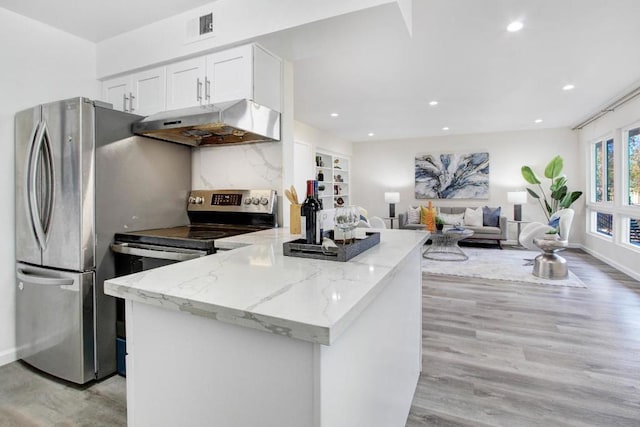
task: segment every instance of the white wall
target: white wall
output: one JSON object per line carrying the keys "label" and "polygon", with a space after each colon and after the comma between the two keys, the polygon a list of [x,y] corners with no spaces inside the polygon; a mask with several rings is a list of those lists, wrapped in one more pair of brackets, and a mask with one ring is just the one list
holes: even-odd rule
{"label": "white wall", "polygon": [[[316,179],[315,154],[318,150],[323,152],[347,157],[351,158],[353,153],[353,143],[301,122],[296,121],[294,127],[294,136],[296,143],[307,145],[309,157],[304,160],[305,164],[294,164],[294,171],[296,178],[294,183],[298,192],[300,198],[304,198],[306,180],[311,179]],[[350,188],[350,195],[354,194],[352,188]],[[324,206],[327,211],[330,207]],[[351,163],[350,168],[354,169]]]}
{"label": "white wall", "polygon": [[[590,145],[592,141],[603,136],[612,134],[616,140],[615,144],[620,144],[621,134],[621,129],[640,121],[640,97],[630,102],[590,124],[579,132],[579,145],[580,153],[579,158],[582,164],[581,171],[586,182],[590,181]],[[616,236],[611,240],[585,232],[584,247],[587,251],[613,266],[639,280],[640,280],[640,250],[633,250],[615,242]],[[614,160],[616,164],[616,169],[614,174],[616,193],[615,203],[618,207],[622,206],[622,199],[617,195],[622,192],[617,190],[621,186],[622,160],[619,149]],[[614,224],[617,217],[614,216]]]}
{"label": "white wall", "polygon": [[[392,2],[395,0],[279,0],[275,1],[259,0],[219,0],[202,6],[98,43],[98,77],[102,78],[144,67],[220,48],[232,44],[250,40],[263,35],[293,27],[370,7]],[[188,21],[208,12],[214,12],[215,36],[194,42],[187,42],[186,29]]]}
{"label": "white wall", "polygon": [[[529,165],[541,176],[547,163],[558,153],[565,159],[564,173],[568,176],[570,190],[584,190],[584,184],[580,169],[581,165],[576,160],[578,153],[578,141],[577,134],[568,129],[545,129],[539,130],[430,137],[404,140],[354,142],[353,147],[353,160],[352,187],[354,191],[353,203],[367,209],[370,215],[388,217],[389,210],[383,195],[385,191],[400,191],[400,202],[396,207],[396,214],[406,210],[409,205],[427,205],[427,199],[415,199],[415,154],[466,152],[490,152],[490,193],[488,200],[434,200],[435,206],[501,206],[508,219],[513,219],[513,205],[507,202],[507,192],[526,189],[526,183],[519,172],[522,165]],[[546,222],[542,209],[530,196],[529,203],[522,206],[523,220]],[[582,240],[582,218],[584,202],[583,197],[572,206],[577,210],[574,221],[572,241],[579,244]],[[515,240],[515,231],[511,231],[510,238]]]}
{"label": "white wall", "polygon": [[305,142],[311,144],[314,152],[318,150],[337,154],[350,157],[353,155],[353,143],[318,129],[299,121],[295,121],[294,126],[294,136],[295,140]]}
{"label": "white wall", "polygon": [[0,235],[6,236],[0,243],[0,365],[15,360],[15,311],[14,232],[15,228],[14,211],[14,116],[16,112],[38,104],[76,96],[97,97],[98,83],[95,78],[95,45],[4,9],[0,8],[0,44],[3,58],[0,73],[0,142],[3,154],[0,158],[0,189],[4,202],[0,206]]}

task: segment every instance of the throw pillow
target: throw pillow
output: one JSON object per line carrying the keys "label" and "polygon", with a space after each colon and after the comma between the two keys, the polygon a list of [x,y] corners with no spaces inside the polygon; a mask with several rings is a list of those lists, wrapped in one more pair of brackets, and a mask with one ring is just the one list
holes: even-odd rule
{"label": "throw pillow", "polygon": [[466,208],[464,215],[464,224],[468,226],[481,227],[483,224],[483,210],[480,206],[476,209]]}
{"label": "throw pillow", "polygon": [[464,219],[464,213],[457,214],[453,214],[441,213],[437,216],[444,220],[445,224],[457,226],[462,224]]}
{"label": "throw pillow", "polygon": [[410,224],[420,224],[421,222],[421,208],[420,206],[416,207],[409,206],[407,213],[407,223]]}
{"label": "throw pillow", "polygon": [[501,212],[501,207],[493,208],[486,206],[483,209],[483,225],[488,226],[499,227],[500,218]]}
{"label": "throw pillow", "polygon": [[368,214],[367,210],[361,207],[358,207],[359,212],[360,216],[360,221],[363,221],[368,223]]}
{"label": "throw pillow", "polygon": [[427,220],[426,218],[427,218],[429,212],[427,207],[423,206],[420,206],[420,224],[426,224]]}

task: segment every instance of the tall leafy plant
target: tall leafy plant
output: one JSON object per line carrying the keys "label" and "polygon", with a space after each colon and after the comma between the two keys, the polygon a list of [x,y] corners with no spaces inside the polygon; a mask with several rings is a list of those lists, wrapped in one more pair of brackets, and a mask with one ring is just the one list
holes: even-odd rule
{"label": "tall leafy plant", "polygon": [[548,220],[554,213],[560,209],[568,208],[574,202],[582,195],[582,191],[569,191],[567,185],[567,180],[566,176],[562,174],[563,166],[563,159],[558,154],[549,162],[544,171],[544,177],[551,180],[548,197],[543,188],[541,180],[529,166],[523,166],[521,169],[522,176],[529,184],[537,186],[537,191],[527,187],[528,193],[539,202]]}

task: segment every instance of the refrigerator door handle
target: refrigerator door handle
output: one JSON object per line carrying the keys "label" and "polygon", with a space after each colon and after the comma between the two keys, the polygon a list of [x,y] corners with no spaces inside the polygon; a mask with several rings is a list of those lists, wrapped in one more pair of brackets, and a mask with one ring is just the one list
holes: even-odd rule
{"label": "refrigerator door handle", "polygon": [[[54,198],[54,178],[52,152],[49,134],[47,129],[46,122],[40,122],[30,154],[28,173],[28,209],[31,215],[32,224],[38,243],[43,250],[46,246],[48,229],[51,222]],[[43,206],[40,206],[38,198],[38,174],[40,167],[40,159],[43,152],[43,177],[46,187],[42,199]]]}
{"label": "refrigerator door handle", "polygon": [[54,286],[73,286],[74,280],[70,278],[58,278],[46,277],[29,273],[29,272],[23,269],[18,269],[16,275],[19,281],[27,282],[28,283],[37,285]]}
{"label": "refrigerator door handle", "polygon": [[32,180],[31,168],[35,154],[34,148],[39,137],[41,122],[37,122],[33,129],[27,150],[25,169],[26,173],[24,175],[25,180],[24,187],[24,199],[25,209],[28,214],[32,231],[36,234],[36,241],[38,236],[35,232],[34,216],[31,203],[32,185],[33,181]]}

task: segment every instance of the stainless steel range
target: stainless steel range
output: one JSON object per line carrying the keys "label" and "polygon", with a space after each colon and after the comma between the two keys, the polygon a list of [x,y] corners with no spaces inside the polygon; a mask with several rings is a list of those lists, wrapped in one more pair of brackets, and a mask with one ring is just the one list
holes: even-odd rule
{"label": "stainless steel range", "polygon": [[[190,224],[175,227],[151,229],[124,233],[116,233],[111,248],[115,255],[115,267],[117,277],[151,269],[216,253],[216,240],[223,238],[277,227],[277,193],[273,190],[202,190],[191,191],[188,201],[187,211]],[[126,336],[124,300],[117,300],[116,331],[118,344],[117,353],[118,366],[117,370],[122,376],[126,374],[124,359]]]}
{"label": "stainless steel range", "polygon": [[[222,238],[277,227],[277,193],[273,190],[197,190],[190,193],[187,209],[190,224],[176,227],[146,230],[124,233],[116,233],[111,248],[115,253],[154,260],[165,260],[169,263],[187,260],[214,253],[216,249],[215,241]],[[142,265],[134,265],[118,271],[118,275],[150,269]],[[133,258],[128,261],[134,261],[139,264],[140,260]]]}

